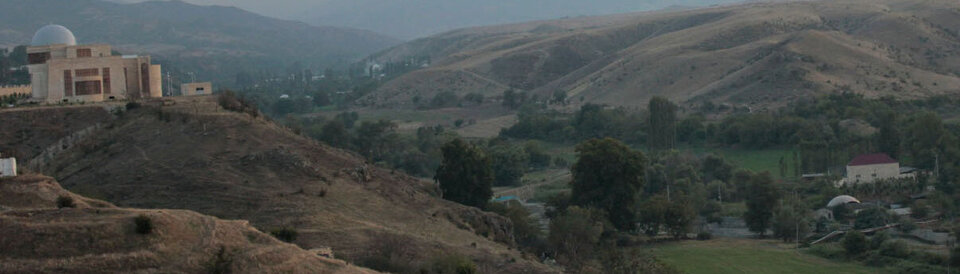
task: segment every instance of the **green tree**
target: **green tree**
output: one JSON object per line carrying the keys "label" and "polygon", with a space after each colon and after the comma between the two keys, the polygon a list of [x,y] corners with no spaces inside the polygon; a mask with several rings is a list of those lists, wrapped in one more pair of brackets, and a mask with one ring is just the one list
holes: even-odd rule
{"label": "green tree", "polygon": [[350,142],[349,133],[341,120],[331,120],[322,127],[319,139],[328,145],[336,147],[345,148]]}
{"label": "green tree", "polygon": [[779,238],[785,242],[793,241],[799,238],[803,238],[809,231],[812,220],[812,216],[808,209],[797,199],[792,197],[781,200],[781,204],[774,212],[772,220],[773,233],[775,237]]}
{"label": "green tree", "polygon": [[488,150],[488,155],[490,156],[494,173],[494,186],[513,186],[520,185],[523,176],[526,170],[529,161],[528,156],[523,149],[517,146],[507,145],[497,145]]}
{"label": "green tree", "polygon": [[475,207],[483,208],[492,197],[492,187],[493,175],[490,160],[479,148],[460,139],[455,139],[441,147],[443,159],[436,173],[435,178],[440,187],[444,199]]}
{"label": "green tree", "polygon": [[844,237],[842,241],[842,245],[847,254],[851,256],[856,256],[862,254],[867,251],[868,247],[868,243],[866,237],[859,231],[854,230],[847,233]]}
{"label": "green tree", "polygon": [[668,230],[671,236],[677,239],[683,238],[689,232],[694,221],[697,215],[692,202],[687,199],[678,199],[672,202],[669,207],[666,208],[664,215],[664,224]]}
{"label": "green tree", "polygon": [[729,182],[733,176],[734,166],[725,160],[722,156],[712,153],[703,158],[701,172],[703,173],[701,177],[704,182],[709,182],[714,180],[718,180],[724,182]]}
{"label": "green tree", "polygon": [[753,176],[748,183],[745,195],[747,209],[743,217],[750,231],[757,233],[762,237],[771,225],[771,219],[773,216],[773,211],[780,196],[778,190],[774,184],[773,180],[768,172],[763,173]]}
{"label": "green tree", "polygon": [[396,132],[397,125],[390,121],[384,120],[380,120],[376,122],[365,121],[357,128],[354,140],[355,149],[362,155],[374,161],[384,161],[387,153],[391,151],[396,147],[399,136]]}
{"label": "green tree", "polygon": [[855,223],[854,225],[856,229],[862,229],[878,227],[883,226],[891,222],[891,217],[889,213],[884,209],[879,207],[872,207],[861,211],[857,213]]}
{"label": "green tree", "polygon": [[935,161],[941,152],[942,142],[946,133],[941,119],[937,114],[930,112],[921,112],[913,116],[906,132],[904,143],[908,151],[912,157],[916,166],[927,169],[933,169],[936,165]]}
{"label": "green tree", "polygon": [[599,214],[590,210],[573,206],[566,209],[565,213],[556,217],[551,220],[548,241],[551,246],[558,254],[558,258],[570,268],[573,272],[577,272],[583,264],[593,257],[593,254],[603,232],[603,223]]}
{"label": "green tree", "polygon": [[578,155],[578,161],[572,168],[572,186],[571,203],[575,205],[598,208],[604,211],[616,228],[623,230],[631,230],[635,228],[636,214],[635,210],[638,193],[643,187],[644,181],[645,159],[642,153],[633,150],[618,140],[607,138],[589,140],[580,144],[575,148]]}
{"label": "green tree", "polygon": [[513,89],[509,89],[503,92],[503,106],[507,107],[511,109],[518,109],[526,103],[527,97],[525,93],[521,92],[514,91]]}
{"label": "green tree", "polygon": [[893,124],[894,120],[889,123],[885,123],[881,126],[879,130],[877,143],[879,144],[879,150],[882,152],[887,154],[895,159],[899,159],[900,145],[900,133]]}
{"label": "green tree", "polygon": [[649,131],[648,144],[651,149],[670,149],[675,147],[677,123],[677,106],[664,97],[655,96],[649,102],[648,108],[649,112]]}
{"label": "green tree", "polygon": [[656,236],[665,222],[665,214],[668,208],[671,206],[666,197],[662,195],[658,195],[652,197],[641,203],[639,210],[639,219],[640,229],[649,236]]}
{"label": "green tree", "polygon": [[546,152],[542,146],[539,141],[532,140],[524,143],[524,150],[528,156],[529,161],[529,165],[534,168],[540,169],[547,168],[551,165],[552,160],[550,155]]}
{"label": "green tree", "polygon": [[536,219],[533,218],[528,210],[519,202],[515,200],[511,200],[506,203],[491,203],[488,207],[490,211],[497,213],[511,220],[513,227],[513,231],[514,237],[519,244],[527,246],[534,243],[538,240],[542,233],[540,226]]}

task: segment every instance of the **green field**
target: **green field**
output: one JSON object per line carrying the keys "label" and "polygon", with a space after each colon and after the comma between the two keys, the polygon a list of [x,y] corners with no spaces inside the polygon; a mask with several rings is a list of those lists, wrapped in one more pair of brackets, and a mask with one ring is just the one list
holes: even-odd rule
{"label": "green field", "polygon": [[694,147],[692,148],[682,148],[681,151],[687,150],[699,154],[714,153],[722,156],[727,160],[734,164],[739,168],[747,169],[752,171],[759,172],[768,171],[775,178],[783,178],[780,173],[779,163],[782,157],[785,162],[787,167],[786,174],[788,178],[794,176],[795,168],[793,157],[793,151],[788,149],[743,149],[721,148],[710,148]]}
{"label": "green field", "polygon": [[654,248],[654,252],[659,259],[683,272],[692,274],[705,273],[715,274],[722,273],[872,273],[883,272],[882,268],[873,268],[853,263],[840,263],[798,252],[785,246],[780,246],[777,241],[768,241],[741,239],[717,239],[708,241],[689,241],[661,245]]}

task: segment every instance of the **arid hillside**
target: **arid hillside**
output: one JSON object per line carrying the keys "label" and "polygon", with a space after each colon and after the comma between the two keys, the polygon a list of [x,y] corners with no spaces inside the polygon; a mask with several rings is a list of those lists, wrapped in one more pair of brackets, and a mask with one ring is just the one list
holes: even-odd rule
{"label": "arid hillside", "polygon": [[[185,210],[145,209],[132,209],[118,208],[106,202],[85,198],[65,190],[52,178],[34,175],[0,179],[0,236],[0,273],[213,273],[215,269],[228,270],[240,273],[376,273],[370,270],[348,265],[343,261],[322,257],[313,252],[280,241],[251,227],[247,221],[227,221]],[[153,228],[147,233],[138,233],[135,219],[141,215],[148,217]],[[56,200],[61,197],[72,197],[75,207],[59,208]]]}
{"label": "arid hillside", "polygon": [[[472,258],[484,272],[507,269],[516,272],[552,272],[552,269],[528,259],[513,249],[512,225],[506,218],[439,199],[434,186],[399,172],[373,167],[351,152],[332,148],[303,137],[262,118],[223,110],[217,106],[213,97],[169,99],[161,109],[155,101],[100,121],[102,126],[81,137],[71,137],[71,142],[41,142],[0,140],[0,150],[5,149],[4,144],[14,143],[24,147],[50,147],[61,152],[41,151],[27,168],[54,176],[65,188],[83,195],[107,201],[123,207],[188,209],[226,219],[244,219],[263,231],[290,227],[299,233],[295,243],[305,249],[331,247],[338,258],[355,263],[378,259],[388,254],[392,259],[420,263],[442,255],[459,254]],[[17,112],[0,113],[0,121],[22,117],[33,117],[46,123],[55,123],[58,119],[43,119],[43,115],[25,113],[48,111],[40,109]]]}
{"label": "arid hillside", "polygon": [[844,91],[860,93],[871,97],[888,96],[914,98],[940,94],[960,94],[960,3],[955,1],[887,0],[876,1],[842,0],[759,3],[692,10],[577,18],[510,25],[464,29],[410,42],[372,56],[372,60],[383,62],[414,56],[431,56],[431,66],[395,78],[358,102],[363,105],[379,107],[409,107],[413,96],[428,98],[442,91],[456,91],[462,95],[473,91],[496,97],[509,88],[533,92],[544,99],[560,90],[572,103],[590,102],[627,106],[644,106],[649,98],[656,95],[691,104],[704,101],[725,102],[754,107],[779,106],[798,97]]}

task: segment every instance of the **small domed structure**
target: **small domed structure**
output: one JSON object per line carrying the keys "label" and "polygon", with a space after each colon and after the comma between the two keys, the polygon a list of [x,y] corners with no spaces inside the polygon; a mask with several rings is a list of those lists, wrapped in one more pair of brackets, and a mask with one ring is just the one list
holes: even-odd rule
{"label": "small domed structure", "polygon": [[71,46],[76,45],[76,40],[74,34],[64,26],[52,24],[40,28],[35,34],[31,43],[32,46],[39,46],[63,44]]}
{"label": "small domed structure", "polygon": [[829,208],[830,208],[841,205],[852,203],[859,203],[861,202],[857,199],[851,196],[847,195],[840,195],[830,200],[827,206]]}

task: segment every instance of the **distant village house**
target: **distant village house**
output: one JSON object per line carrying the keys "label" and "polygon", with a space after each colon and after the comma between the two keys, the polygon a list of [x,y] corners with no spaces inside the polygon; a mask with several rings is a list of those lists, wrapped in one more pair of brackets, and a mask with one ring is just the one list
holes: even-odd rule
{"label": "distant village house", "polygon": [[181,96],[211,95],[213,91],[212,84],[211,82],[204,82],[200,83],[185,83],[181,84]]}
{"label": "distant village house", "polygon": [[12,177],[17,176],[17,164],[15,158],[0,158],[0,178],[7,177]]}
{"label": "distant village house", "polygon": [[871,183],[882,180],[906,178],[914,178],[913,169],[909,168],[901,168],[899,162],[886,154],[881,153],[867,154],[860,155],[851,160],[846,167],[846,175],[841,184],[852,184]]}

